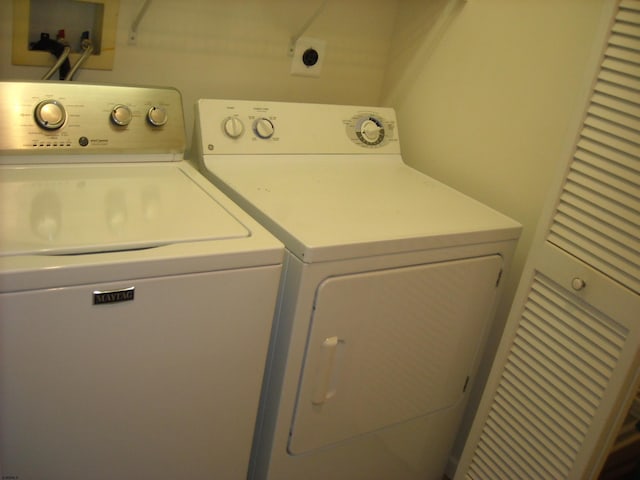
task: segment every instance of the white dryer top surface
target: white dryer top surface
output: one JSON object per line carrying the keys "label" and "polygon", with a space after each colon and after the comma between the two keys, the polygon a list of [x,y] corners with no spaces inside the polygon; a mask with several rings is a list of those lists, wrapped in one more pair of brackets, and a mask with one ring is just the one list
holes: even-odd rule
{"label": "white dryer top surface", "polygon": [[249,230],[243,225],[186,174],[182,168],[172,165],[70,165],[14,167],[0,169],[0,256],[44,254],[48,255],[77,254],[139,249],[185,242],[238,238],[250,236]]}
{"label": "white dryer top surface", "polygon": [[521,225],[506,216],[404,164],[399,154],[384,155],[204,155],[204,167],[218,185],[284,242],[291,251],[306,262],[320,261],[489,242],[518,239]]}

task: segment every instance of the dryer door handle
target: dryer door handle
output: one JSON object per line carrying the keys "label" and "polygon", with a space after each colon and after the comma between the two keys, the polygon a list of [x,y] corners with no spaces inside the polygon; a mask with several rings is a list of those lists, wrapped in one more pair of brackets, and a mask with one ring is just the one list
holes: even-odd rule
{"label": "dryer door handle", "polygon": [[346,343],[336,336],[325,338],[321,345],[320,357],[317,372],[315,379],[311,401],[313,405],[321,405],[327,402],[330,398],[334,396],[336,392],[336,383],[335,370],[337,361],[338,345]]}

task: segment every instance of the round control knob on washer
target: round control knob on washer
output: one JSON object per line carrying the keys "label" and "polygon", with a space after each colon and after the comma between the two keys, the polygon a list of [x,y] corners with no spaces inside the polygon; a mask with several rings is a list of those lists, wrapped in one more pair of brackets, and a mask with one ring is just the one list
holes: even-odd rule
{"label": "round control knob on washer", "polygon": [[147,118],[149,122],[152,126],[158,127],[162,126],[166,124],[168,120],[168,115],[166,109],[160,106],[152,106],[147,113]]}
{"label": "round control knob on washer", "polygon": [[55,100],[45,100],[41,102],[35,107],[34,116],[37,124],[40,127],[47,130],[55,130],[61,128],[64,124],[66,120],[66,112],[62,104]]}
{"label": "round control knob on washer", "polygon": [[132,113],[128,106],[123,104],[119,104],[114,106],[111,112],[111,119],[114,124],[118,126],[128,126],[132,119]]}
{"label": "round control knob on washer", "polygon": [[275,129],[273,123],[267,118],[262,117],[255,120],[253,124],[253,129],[255,133],[259,138],[264,139],[268,139],[272,137],[274,133]]}
{"label": "round control knob on washer", "polygon": [[229,137],[235,139],[240,137],[244,132],[244,124],[239,118],[234,116],[231,116],[226,118],[223,122],[223,129],[225,134]]}

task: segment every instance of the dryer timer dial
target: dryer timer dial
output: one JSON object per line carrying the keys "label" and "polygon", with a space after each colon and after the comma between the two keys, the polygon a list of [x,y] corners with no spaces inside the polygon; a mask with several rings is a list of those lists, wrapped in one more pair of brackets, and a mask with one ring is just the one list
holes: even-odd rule
{"label": "dryer timer dial", "polygon": [[352,141],[360,146],[367,147],[380,147],[385,144],[392,136],[392,125],[387,122],[378,115],[371,113],[362,113],[353,117],[345,122],[347,127],[347,134]]}
{"label": "dryer timer dial", "polygon": [[380,143],[384,140],[385,132],[384,127],[381,121],[375,117],[372,116],[366,117],[360,120],[357,125],[356,134],[362,142],[368,145],[376,145]]}

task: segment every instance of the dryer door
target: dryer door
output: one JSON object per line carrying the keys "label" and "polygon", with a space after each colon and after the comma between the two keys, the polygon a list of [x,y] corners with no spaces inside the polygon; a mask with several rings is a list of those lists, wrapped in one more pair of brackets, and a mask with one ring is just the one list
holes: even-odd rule
{"label": "dryer door", "polygon": [[355,274],[328,278],[318,288],[304,366],[289,444],[290,454],[300,454],[453,406],[461,399],[487,333],[495,302],[497,281],[502,264],[501,256],[493,255],[484,257]]}

